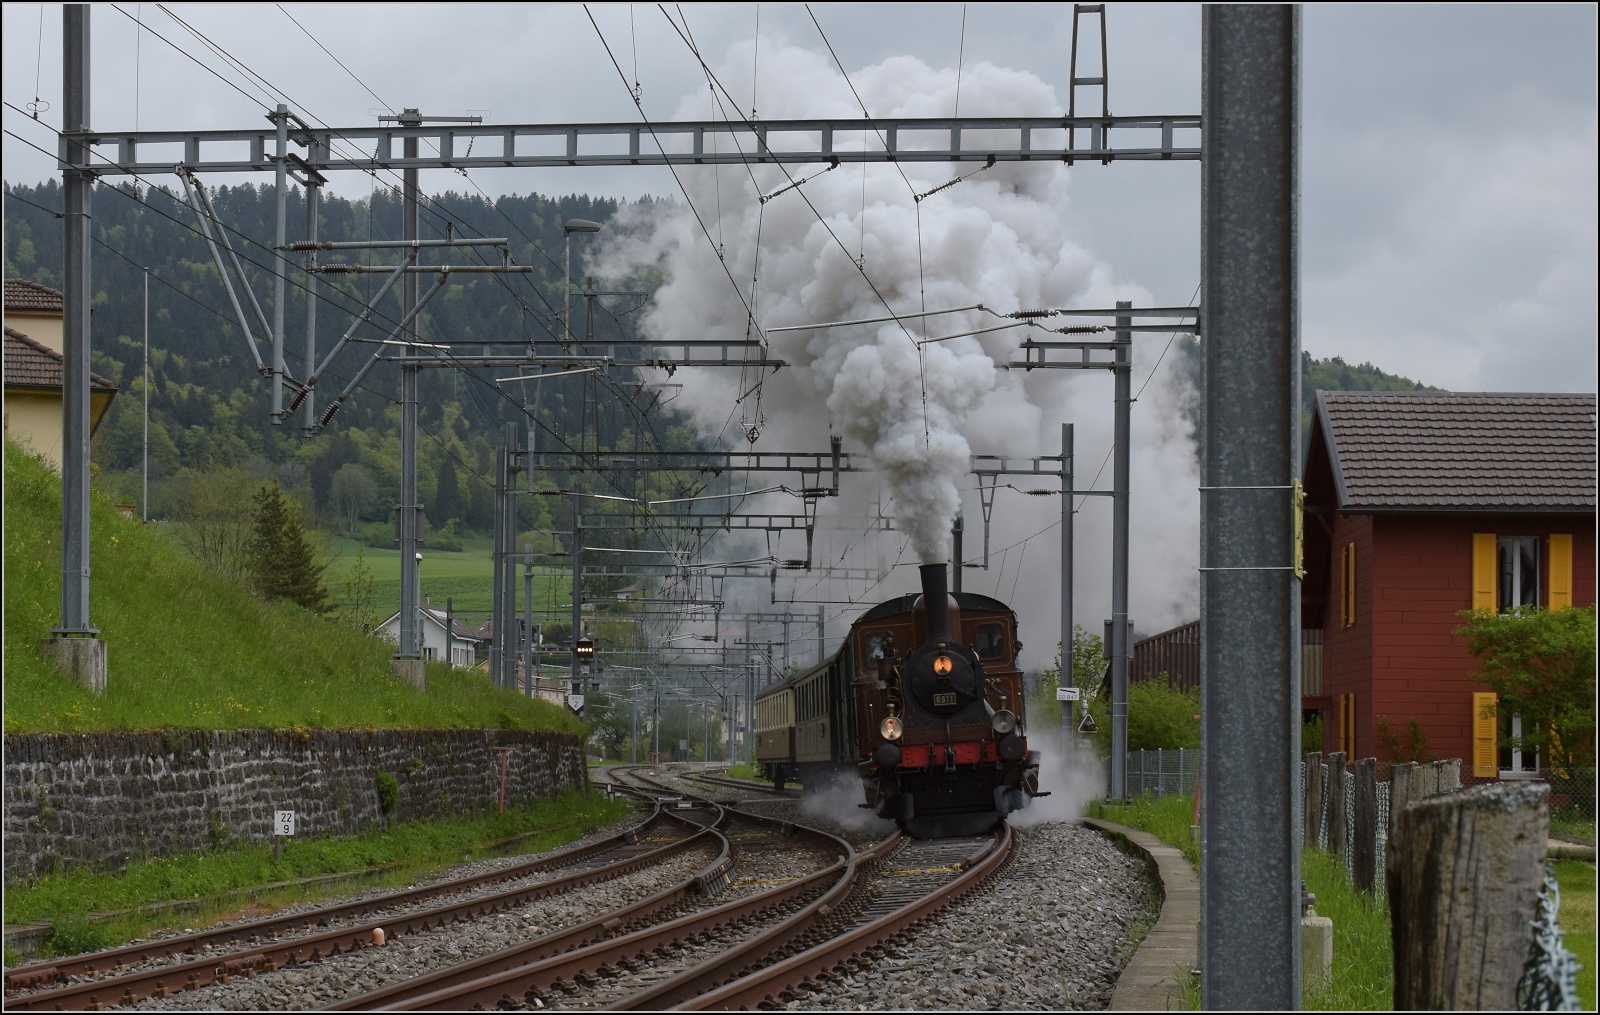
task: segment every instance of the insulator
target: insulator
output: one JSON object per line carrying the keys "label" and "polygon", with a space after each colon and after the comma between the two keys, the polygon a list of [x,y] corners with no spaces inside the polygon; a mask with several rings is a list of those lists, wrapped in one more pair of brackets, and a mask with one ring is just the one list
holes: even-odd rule
{"label": "insulator", "polygon": [[342,404],[341,400],[334,400],[328,407],[323,414],[319,422],[319,426],[326,427],[337,413]]}
{"label": "insulator", "polygon": [[1026,309],[1011,313],[1005,316],[1014,319],[1031,319],[1042,318],[1052,316],[1058,312],[1057,310],[1041,309]]}
{"label": "insulator", "polygon": [[1056,333],[1065,334],[1094,334],[1107,330],[1105,326],[1101,325],[1080,325],[1076,326],[1067,326],[1057,329],[1053,329]]}
{"label": "insulator", "polygon": [[298,410],[310,393],[310,388],[301,388],[295,395],[291,401],[286,411],[286,414],[291,414]]}

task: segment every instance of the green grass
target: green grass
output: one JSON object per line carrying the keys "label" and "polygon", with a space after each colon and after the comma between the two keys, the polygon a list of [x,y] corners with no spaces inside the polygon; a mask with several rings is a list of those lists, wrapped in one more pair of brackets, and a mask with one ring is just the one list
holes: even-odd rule
{"label": "green grass", "polygon": [[[423,546],[422,591],[434,603],[442,606],[453,597],[455,610],[462,614],[488,616],[492,610],[493,546],[485,537],[464,539],[464,550],[456,552],[436,551]],[[373,577],[375,601],[382,620],[397,610],[399,590],[399,550],[366,546],[363,559]],[[571,573],[536,567],[533,588],[535,612],[546,610],[554,603],[570,601]],[[326,582],[330,589],[336,589],[354,565],[360,542],[345,538],[333,538],[327,545],[328,563]],[[520,612],[523,586],[520,568],[517,583],[518,608]]]}
{"label": "green grass", "polygon": [[1571,859],[1559,859],[1553,863],[1560,891],[1560,904],[1558,916],[1567,949],[1577,956],[1580,967],[1577,978],[1583,1010],[1596,1010],[1597,992],[1596,968],[1597,956],[1597,927],[1596,868],[1593,863]]}
{"label": "green grass", "polygon": [[201,567],[170,540],[122,516],[101,496],[91,498],[91,619],[108,643],[108,686],[104,696],[93,695],[56,670],[42,655],[40,642],[60,619],[60,477],[7,441],[5,449],[4,717],[6,733],[176,728],[372,728],[385,727],[554,729],[579,734],[583,725],[563,707],[494,689],[483,676],[430,664],[426,694],[419,694],[391,675],[390,644],[283,603],[263,603],[244,588]]}
{"label": "green grass", "polygon": [[[250,844],[218,851],[136,861],[117,874],[99,873],[83,868],[46,876],[30,884],[6,886],[3,915],[7,925],[45,920],[55,923],[54,951],[109,947],[159,925],[194,926],[239,907],[239,902],[218,902],[200,911],[151,918],[132,914],[104,922],[88,923],[85,914],[132,908],[151,903],[210,896],[259,885],[329,873],[361,871],[392,864],[387,880],[398,883],[429,869],[494,850],[490,844],[509,836],[535,831],[539,834],[517,843],[518,853],[552,849],[624,817],[633,805],[595,793],[570,792],[561,797],[503,813],[404,824],[351,837],[287,840],[276,864],[270,844]],[[290,889],[253,903],[268,910],[314,893]]]}
{"label": "green grass", "polygon": [[726,773],[727,777],[755,781],[765,781],[760,774],[757,766],[740,763],[730,766]]}
{"label": "green grass", "polygon": [[1390,921],[1386,902],[1358,892],[1348,880],[1341,858],[1317,849],[1303,849],[1301,856],[1302,876],[1316,900],[1316,914],[1332,918],[1334,931],[1334,957],[1331,985],[1326,988],[1308,982],[1303,991],[1303,1007],[1308,1010],[1390,1010],[1393,1005],[1393,960]]}
{"label": "green grass", "polygon": [[1193,813],[1194,800],[1192,796],[1171,796],[1159,798],[1143,796],[1127,803],[1115,803],[1097,799],[1091,801],[1087,809],[1087,816],[1114,822],[1149,832],[1165,843],[1179,849],[1198,869],[1199,863],[1199,843],[1190,839],[1190,824]]}
{"label": "green grass", "polygon": [[[1304,991],[1304,1007],[1309,1010],[1386,1010],[1391,1007],[1393,989],[1391,941],[1387,905],[1355,891],[1346,879],[1341,860],[1320,851],[1307,850],[1302,853],[1302,875],[1317,898],[1316,912],[1333,919],[1335,936],[1333,986],[1325,990],[1309,988]],[[1142,797],[1125,804],[1091,801],[1089,815],[1143,830],[1181,851],[1199,868],[1199,843],[1190,841],[1190,824],[1194,803],[1192,795],[1158,798]],[[1199,1009],[1200,994],[1197,983],[1184,989],[1192,1011]]]}

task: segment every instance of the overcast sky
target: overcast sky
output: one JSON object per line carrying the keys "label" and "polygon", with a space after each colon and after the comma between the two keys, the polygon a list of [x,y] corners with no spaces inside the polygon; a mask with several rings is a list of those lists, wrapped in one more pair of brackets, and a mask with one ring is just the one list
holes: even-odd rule
{"label": "overcast sky", "polygon": [[[1307,7],[1304,21],[1303,342],[1314,356],[1338,355],[1452,389],[1596,390],[1596,15],[1594,6],[1429,6]],[[483,113],[491,122],[632,121],[633,104],[580,6],[284,5],[332,55],[327,54],[274,5],[177,5],[171,10],[322,120],[335,125],[367,125],[386,103],[442,114]],[[953,5],[815,6],[813,10],[848,70],[905,53],[938,68],[985,61],[1035,74],[1065,98],[1072,5],[970,5]],[[215,68],[223,64],[153,3],[93,7],[93,125],[98,128],[209,129],[259,124],[263,109],[154,37],[157,32]],[[1068,222],[1076,240],[1161,303],[1187,303],[1198,278],[1198,166],[1120,163],[1074,169]],[[1192,5],[1108,5],[1112,113],[1196,113],[1199,106],[1199,8]],[[629,78],[637,71],[647,114],[668,117],[705,79],[656,6],[598,6],[593,12]],[[24,109],[37,96],[50,105],[43,123],[60,126],[60,5],[42,5],[35,4],[7,3],[4,8],[4,100]],[[671,177],[660,169],[482,171],[473,177],[486,192],[677,194]],[[755,4],[682,7],[703,51],[716,65],[757,30]],[[766,4],[759,7],[761,46],[791,45],[826,51],[804,7]],[[36,182],[55,172],[52,162],[8,136],[3,144],[6,182]],[[53,150],[50,132],[7,107],[6,129]],[[424,173],[424,187],[468,189],[460,176]],[[365,196],[367,179],[349,173],[337,186],[348,196]]]}

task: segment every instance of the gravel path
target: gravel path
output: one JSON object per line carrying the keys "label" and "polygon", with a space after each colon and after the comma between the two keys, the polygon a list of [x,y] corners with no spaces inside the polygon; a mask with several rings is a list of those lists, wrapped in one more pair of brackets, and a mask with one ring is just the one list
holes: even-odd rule
{"label": "gravel path", "polygon": [[696,873],[710,863],[715,851],[707,847],[666,861],[647,870],[532,903],[513,911],[400,938],[383,947],[370,947],[346,955],[189,991],[164,999],[147,999],[137,1007],[155,1010],[216,1010],[305,1009],[478,957],[557,931],[638,901]]}

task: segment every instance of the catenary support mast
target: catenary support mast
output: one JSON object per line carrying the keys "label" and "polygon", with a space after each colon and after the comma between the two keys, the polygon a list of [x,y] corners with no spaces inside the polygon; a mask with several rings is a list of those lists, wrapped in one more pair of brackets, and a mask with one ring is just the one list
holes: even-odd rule
{"label": "catenary support mast", "polygon": [[1201,455],[1202,927],[1200,950],[1202,1005],[1208,1009],[1292,1009],[1300,1007],[1300,870],[1297,759],[1299,751],[1299,584],[1293,535],[1299,422],[1298,187],[1301,15],[1297,5],[1203,7],[1202,104],[1206,133],[1202,172],[1203,396],[1205,421]]}

